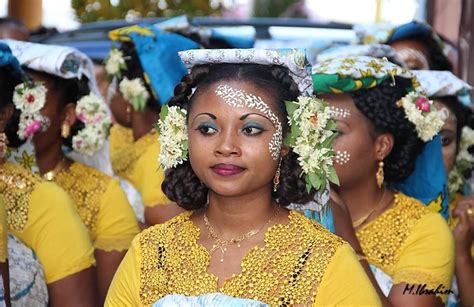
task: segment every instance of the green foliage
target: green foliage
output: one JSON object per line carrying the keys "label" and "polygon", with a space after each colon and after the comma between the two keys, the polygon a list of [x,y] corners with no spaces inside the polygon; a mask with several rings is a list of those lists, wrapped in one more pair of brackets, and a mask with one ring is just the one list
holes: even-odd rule
{"label": "green foliage", "polygon": [[215,16],[221,13],[223,6],[220,0],[213,1],[211,0],[122,0],[71,0],[72,6],[76,13],[77,19],[83,23],[105,20],[120,19],[155,17],[171,17],[185,14],[189,16]]}

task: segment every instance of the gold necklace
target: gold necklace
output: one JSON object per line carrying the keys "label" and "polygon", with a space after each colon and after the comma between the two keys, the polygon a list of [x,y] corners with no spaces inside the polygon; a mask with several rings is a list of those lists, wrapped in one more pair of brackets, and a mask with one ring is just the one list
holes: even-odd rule
{"label": "gold necklace", "polygon": [[220,262],[224,262],[224,257],[228,247],[232,245],[237,245],[237,247],[241,247],[240,243],[245,240],[257,234],[269,224],[270,224],[273,219],[277,216],[278,212],[278,207],[275,207],[274,214],[270,218],[264,225],[257,229],[253,229],[240,236],[226,240],[220,238],[210,223],[205,211],[203,217],[205,225],[208,231],[208,237],[214,239],[213,246],[210,251],[211,256],[218,248],[221,252]]}
{"label": "gold necklace", "polygon": [[355,229],[361,226],[366,223],[371,216],[379,207],[381,205],[385,195],[386,189],[384,189],[383,193],[379,201],[375,207],[365,216],[363,218],[359,219],[352,224],[354,228]]}
{"label": "gold necklace", "polygon": [[51,181],[55,178],[57,174],[63,170],[65,165],[66,159],[64,156],[56,165],[53,169],[49,171],[42,175],[43,178],[48,181]]}

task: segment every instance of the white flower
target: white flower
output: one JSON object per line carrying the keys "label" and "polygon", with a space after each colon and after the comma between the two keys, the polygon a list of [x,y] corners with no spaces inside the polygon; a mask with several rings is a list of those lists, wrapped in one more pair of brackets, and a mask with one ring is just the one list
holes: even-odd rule
{"label": "white flower", "polygon": [[418,137],[425,142],[432,140],[435,135],[438,134],[444,124],[442,112],[435,109],[432,105],[432,101],[429,101],[424,97],[415,92],[410,92],[397,103],[398,106],[403,108],[405,112],[405,116],[410,122],[414,124]]}
{"label": "white flower", "polygon": [[157,125],[159,132],[160,151],[159,160],[161,167],[165,170],[176,167],[178,165],[183,163],[187,158],[187,145],[188,139],[186,119],[187,111],[174,106],[170,107],[164,106],[160,115],[160,119]]}
{"label": "white flower", "polygon": [[125,61],[123,57],[123,53],[119,50],[115,48],[112,48],[109,53],[106,60],[105,67],[106,71],[108,75],[113,76],[119,75],[121,70],[125,69],[126,67]]}
{"label": "white flower", "polygon": [[465,172],[472,169],[474,165],[474,156],[469,152],[469,148],[474,145],[474,130],[467,126],[462,129],[458,153],[456,157],[456,163],[454,167],[449,174],[448,183],[448,188],[450,200],[454,199],[455,195],[458,191],[462,192],[466,179],[464,175]]}
{"label": "white flower", "polygon": [[325,186],[327,178],[334,183],[338,182],[333,165],[334,152],[332,148],[331,140],[335,135],[335,129],[336,125],[330,114],[330,108],[323,101],[313,97],[299,97],[297,101],[287,102],[287,107],[289,123],[291,127],[291,133],[285,140],[285,144],[291,147],[298,156],[298,161],[301,167],[306,180],[308,190],[312,188],[318,190],[322,190]]}
{"label": "white flower", "polygon": [[72,143],[73,149],[79,152],[87,155],[91,155],[95,152],[100,149],[104,142],[106,137],[106,131],[98,126],[86,126],[84,129],[80,130],[77,134],[72,137]]}
{"label": "white flower", "polygon": [[16,86],[14,91],[13,100],[15,107],[23,112],[31,113],[35,113],[40,111],[44,107],[46,100],[46,94],[47,90],[45,86],[39,83],[32,84],[28,82],[22,83]]}
{"label": "white flower", "polygon": [[105,123],[110,123],[110,118],[109,113],[105,104],[99,97],[92,93],[88,95],[84,96],[78,101],[75,109],[77,118],[81,121],[87,125],[91,125]]}
{"label": "white flower", "polygon": [[144,85],[141,79],[137,78],[130,80],[127,78],[125,78],[120,82],[119,87],[120,91],[125,99],[131,103],[135,110],[140,111],[144,110],[146,103],[147,99],[149,98],[149,94]]}

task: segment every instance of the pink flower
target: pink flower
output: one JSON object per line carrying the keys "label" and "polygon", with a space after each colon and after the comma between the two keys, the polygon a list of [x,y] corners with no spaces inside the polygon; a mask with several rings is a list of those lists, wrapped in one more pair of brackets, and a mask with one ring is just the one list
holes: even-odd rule
{"label": "pink flower", "polygon": [[41,127],[41,122],[39,121],[33,121],[32,123],[25,128],[25,130],[24,134],[27,138],[31,136],[37,132]]}
{"label": "pink flower", "polygon": [[416,107],[423,112],[429,112],[430,110],[430,102],[428,98],[424,97],[419,97],[416,101]]}

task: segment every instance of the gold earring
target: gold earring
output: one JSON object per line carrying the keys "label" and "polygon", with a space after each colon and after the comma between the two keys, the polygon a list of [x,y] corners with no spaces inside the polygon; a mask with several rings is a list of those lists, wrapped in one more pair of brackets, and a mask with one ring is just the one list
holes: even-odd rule
{"label": "gold earring", "polygon": [[7,154],[8,146],[8,140],[7,136],[4,132],[0,132],[0,161],[2,161],[6,158]]}
{"label": "gold earring", "polygon": [[384,172],[383,168],[384,166],[384,162],[382,161],[380,161],[378,165],[379,165],[378,172],[377,170],[376,176],[377,184],[379,188],[381,188],[384,182]]}
{"label": "gold earring", "polygon": [[131,105],[128,105],[126,109],[126,118],[127,124],[130,124],[131,122]]}
{"label": "gold earring", "polygon": [[64,122],[61,127],[61,136],[66,139],[67,138],[69,137],[70,133],[70,128],[71,128],[69,124],[70,123]]}
{"label": "gold earring", "polygon": [[281,165],[281,159],[282,161],[281,157],[280,159],[277,170],[273,179],[273,190],[275,193],[278,189],[280,183]]}

